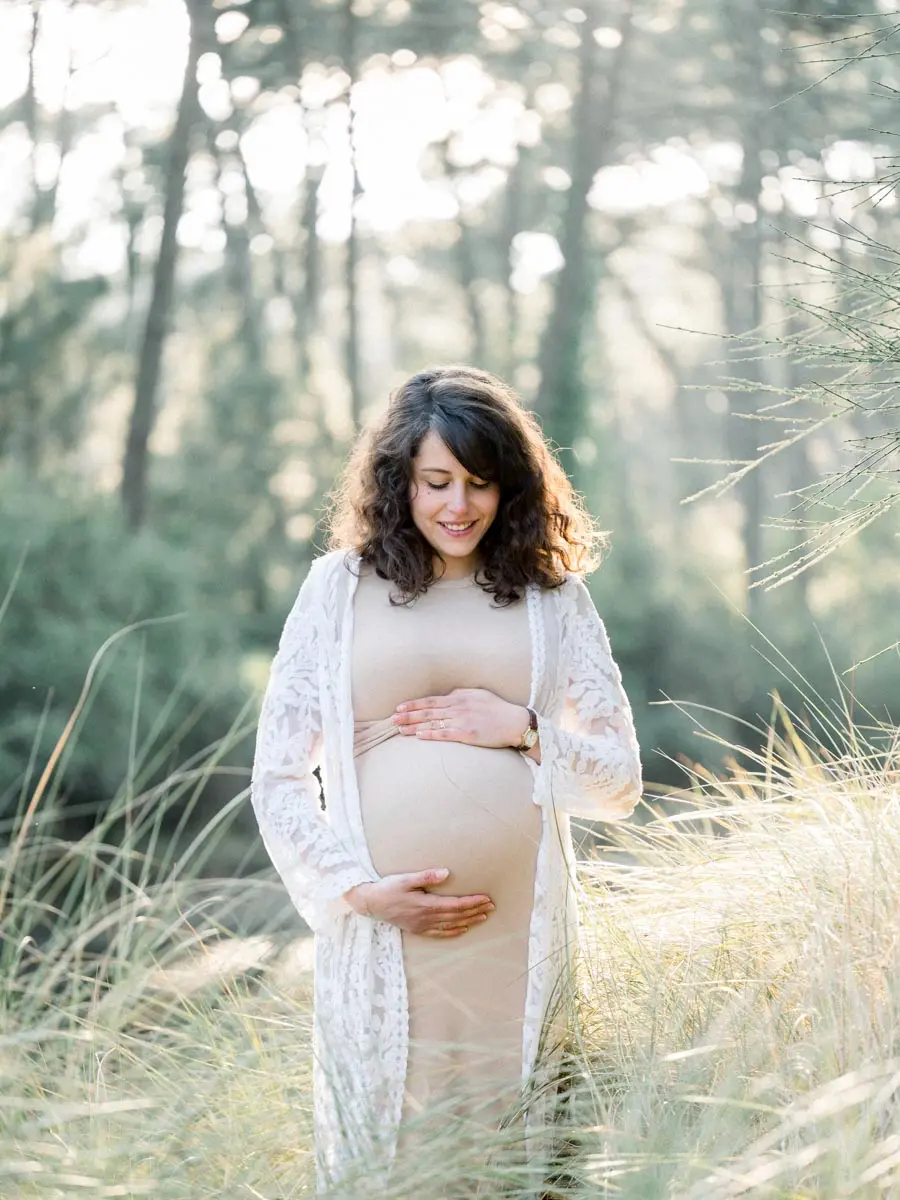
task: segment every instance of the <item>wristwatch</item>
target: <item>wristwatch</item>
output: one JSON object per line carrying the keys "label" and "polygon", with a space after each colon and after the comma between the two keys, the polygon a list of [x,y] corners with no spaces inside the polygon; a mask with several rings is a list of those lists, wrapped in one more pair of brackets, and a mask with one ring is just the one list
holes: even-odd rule
{"label": "wristwatch", "polygon": [[529,720],[529,724],[524,731],[520,741],[516,747],[517,750],[524,751],[530,750],[536,743],[538,739],[538,726],[537,715],[533,709],[528,708]]}

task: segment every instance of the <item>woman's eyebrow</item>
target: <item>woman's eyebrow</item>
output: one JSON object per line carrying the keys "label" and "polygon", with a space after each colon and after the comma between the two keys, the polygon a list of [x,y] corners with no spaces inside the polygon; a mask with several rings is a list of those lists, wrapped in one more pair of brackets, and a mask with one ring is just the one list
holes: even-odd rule
{"label": "woman's eyebrow", "polygon": [[[449,470],[442,468],[424,465],[419,465],[416,469],[420,472],[424,472],[452,477],[453,473]],[[481,480],[482,477],[472,473],[468,473],[471,479]]]}

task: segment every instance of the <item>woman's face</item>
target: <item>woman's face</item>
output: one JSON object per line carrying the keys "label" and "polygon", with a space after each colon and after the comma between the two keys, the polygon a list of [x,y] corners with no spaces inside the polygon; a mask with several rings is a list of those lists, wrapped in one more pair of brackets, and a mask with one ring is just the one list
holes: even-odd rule
{"label": "woman's face", "polygon": [[500,495],[499,486],[470,475],[436,433],[432,431],[425,436],[413,461],[413,476],[410,488],[410,503],[412,519],[419,531],[446,564],[445,577],[458,577],[473,572],[478,564],[477,547],[494,520],[498,509]]}

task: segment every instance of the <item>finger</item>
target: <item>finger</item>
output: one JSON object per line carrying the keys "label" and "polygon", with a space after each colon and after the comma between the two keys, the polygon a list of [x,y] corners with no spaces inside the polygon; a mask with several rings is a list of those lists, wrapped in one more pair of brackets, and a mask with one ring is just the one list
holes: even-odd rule
{"label": "finger", "polygon": [[399,876],[402,886],[408,890],[415,890],[437,885],[445,881],[449,875],[449,868],[433,868],[422,871]]}
{"label": "finger", "polygon": [[445,707],[449,698],[448,696],[428,696],[402,703],[396,707],[395,712],[400,713],[414,712],[424,709]]}
{"label": "finger", "polygon": [[408,735],[414,735],[422,740],[451,741],[472,744],[475,740],[475,734],[471,731],[446,727],[442,729],[438,727],[430,727],[426,725],[408,730]]}
{"label": "finger", "polygon": [[423,903],[428,907],[435,910],[441,910],[452,913],[468,909],[474,909],[493,904],[492,898],[485,894],[478,894],[462,896],[442,895],[427,892],[423,898]]}
{"label": "finger", "polygon": [[429,913],[426,919],[430,928],[452,928],[462,925],[469,925],[475,923],[480,923],[487,919],[491,911],[482,909],[456,913],[433,914]]}
{"label": "finger", "polygon": [[481,915],[472,917],[466,920],[441,921],[431,928],[441,932],[465,930],[475,925],[483,923],[487,918],[486,913]]}
{"label": "finger", "polygon": [[[440,714],[436,718],[405,728],[401,728],[400,732],[406,734],[433,740],[454,741],[477,745],[482,744],[477,730],[461,723],[462,719],[458,715],[455,720],[448,714],[444,714],[443,719]],[[441,729],[442,718],[445,724]]]}
{"label": "finger", "polygon": [[395,725],[402,726],[410,726],[417,725],[423,721],[431,719],[432,709],[422,709],[414,712],[402,713],[393,714],[392,721]]}
{"label": "finger", "polygon": [[436,722],[442,719],[448,719],[450,712],[448,708],[432,707],[406,713],[396,714],[391,718],[396,725],[417,725],[428,722]]}
{"label": "finger", "polygon": [[454,917],[461,917],[470,914],[493,911],[494,907],[493,901],[488,897],[474,900],[428,894],[425,898],[426,906],[431,913],[438,919],[448,919]]}

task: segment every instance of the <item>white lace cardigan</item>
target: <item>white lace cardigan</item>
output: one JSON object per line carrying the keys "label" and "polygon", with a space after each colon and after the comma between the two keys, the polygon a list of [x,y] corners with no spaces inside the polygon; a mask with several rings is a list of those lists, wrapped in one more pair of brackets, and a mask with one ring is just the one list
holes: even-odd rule
{"label": "white lace cardigan", "polygon": [[[357,560],[345,551],[333,551],[315,559],[286,622],[265,695],[258,729],[251,795],[262,838],[296,908],[317,935],[315,962],[314,1073],[316,1144],[320,1186],[348,1177],[355,1167],[390,1161],[396,1146],[407,1063],[408,1011],[400,929],[354,913],[341,897],[352,885],[377,879],[363,832],[353,754],[351,656]],[[523,1082],[535,1069],[542,1025],[554,987],[568,960],[566,948],[575,918],[570,814],[598,820],[617,820],[629,816],[641,793],[639,752],[630,709],[602,622],[581,579],[570,575],[558,590],[527,589],[532,669],[530,705],[538,712],[541,764],[534,764],[534,802],[543,809],[542,834],[537,860],[522,1049]],[[327,809],[320,806],[315,766],[320,766]]]}

